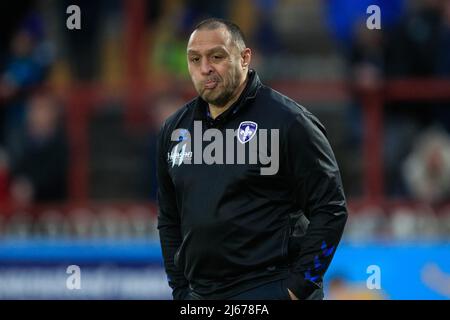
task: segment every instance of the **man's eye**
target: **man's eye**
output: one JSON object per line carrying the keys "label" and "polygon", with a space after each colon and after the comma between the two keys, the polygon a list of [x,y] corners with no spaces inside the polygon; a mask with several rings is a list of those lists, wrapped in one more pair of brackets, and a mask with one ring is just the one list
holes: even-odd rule
{"label": "man's eye", "polygon": [[220,55],[214,55],[213,58],[213,60],[221,60],[223,57]]}
{"label": "man's eye", "polygon": [[191,57],[190,60],[191,62],[195,63],[199,62],[200,59],[197,57]]}

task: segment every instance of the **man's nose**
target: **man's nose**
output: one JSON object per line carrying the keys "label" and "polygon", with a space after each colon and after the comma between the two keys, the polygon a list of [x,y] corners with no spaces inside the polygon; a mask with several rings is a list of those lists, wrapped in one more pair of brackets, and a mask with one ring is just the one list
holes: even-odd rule
{"label": "man's nose", "polygon": [[213,70],[211,65],[208,59],[202,59],[201,66],[201,70],[202,74],[209,75]]}

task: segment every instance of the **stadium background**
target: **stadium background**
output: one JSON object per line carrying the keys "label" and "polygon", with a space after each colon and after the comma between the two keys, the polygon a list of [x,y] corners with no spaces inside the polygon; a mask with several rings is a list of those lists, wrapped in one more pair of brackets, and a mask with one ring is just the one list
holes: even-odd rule
{"label": "stadium background", "polygon": [[[449,299],[450,292],[450,0],[320,0],[242,0],[220,1],[186,0],[19,1],[0,5],[0,299],[169,299],[170,294],[162,264],[155,223],[155,135],[161,121],[195,94],[188,78],[185,59],[186,42],[193,25],[204,17],[214,16],[232,19],[242,27],[253,50],[253,65],[265,83],[292,97],[312,111],[326,126],[341,169],[350,212],[343,240],[327,273],[325,285],[327,299]],[[81,8],[81,30],[68,30],[66,7],[75,3]],[[366,8],[374,3],[381,8],[381,30],[368,30]],[[81,290],[68,290],[66,285],[68,265],[78,265],[81,269]],[[381,289],[367,289],[366,282],[371,275],[371,266],[378,266],[381,273]]]}

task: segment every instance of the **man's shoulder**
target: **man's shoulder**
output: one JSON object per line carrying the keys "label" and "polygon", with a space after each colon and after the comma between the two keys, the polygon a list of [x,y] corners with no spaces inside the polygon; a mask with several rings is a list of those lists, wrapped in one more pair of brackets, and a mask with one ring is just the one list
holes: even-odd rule
{"label": "man's shoulder", "polygon": [[268,86],[263,85],[262,88],[260,97],[266,107],[270,108],[270,114],[277,114],[283,117],[290,118],[297,117],[299,116],[308,118],[314,115],[305,107],[293,99],[282,93]]}
{"label": "man's shoulder", "polygon": [[175,128],[182,119],[193,112],[197,98],[194,98],[182,106],[165,120],[161,128],[162,131],[168,130]]}

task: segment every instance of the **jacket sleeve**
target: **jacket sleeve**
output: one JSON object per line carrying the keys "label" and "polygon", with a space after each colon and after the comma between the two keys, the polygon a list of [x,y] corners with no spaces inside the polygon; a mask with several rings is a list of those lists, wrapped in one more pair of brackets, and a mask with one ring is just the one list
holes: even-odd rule
{"label": "jacket sleeve", "polygon": [[157,194],[158,202],[158,228],[165,269],[167,274],[169,285],[173,290],[172,295],[175,300],[183,300],[189,292],[188,282],[184,275],[183,271],[175,265],[174,260],[176,252],[181,245],[182,239],[179,214],[177,206],[175,190],[172,180],[168,172],[167,160],[167,151],[164,146],[169,138],[164,135],[165,127],[164,125],[158,136],[157,147],[157,176],[158,190]]}
{"label": "jacket sleeve", "polygon": [[[287,286],[299,299],[305,299],[315,290],[322,287],[323,277],[333,257],[342,235],[347,218],[346,202],[338,166],[330,145],[327,139],[325,129],[319,121],[310,113],[304,112],[297,115],[294,120],[288,128],[286,149],[288,174],[293,178],[294,194],[297,205],[309,221],[305,233],[299,238],[291,237],[291,241],[297,241],[296,249],[293,256]],[[305,221],[297,221],[297,224]]]}

